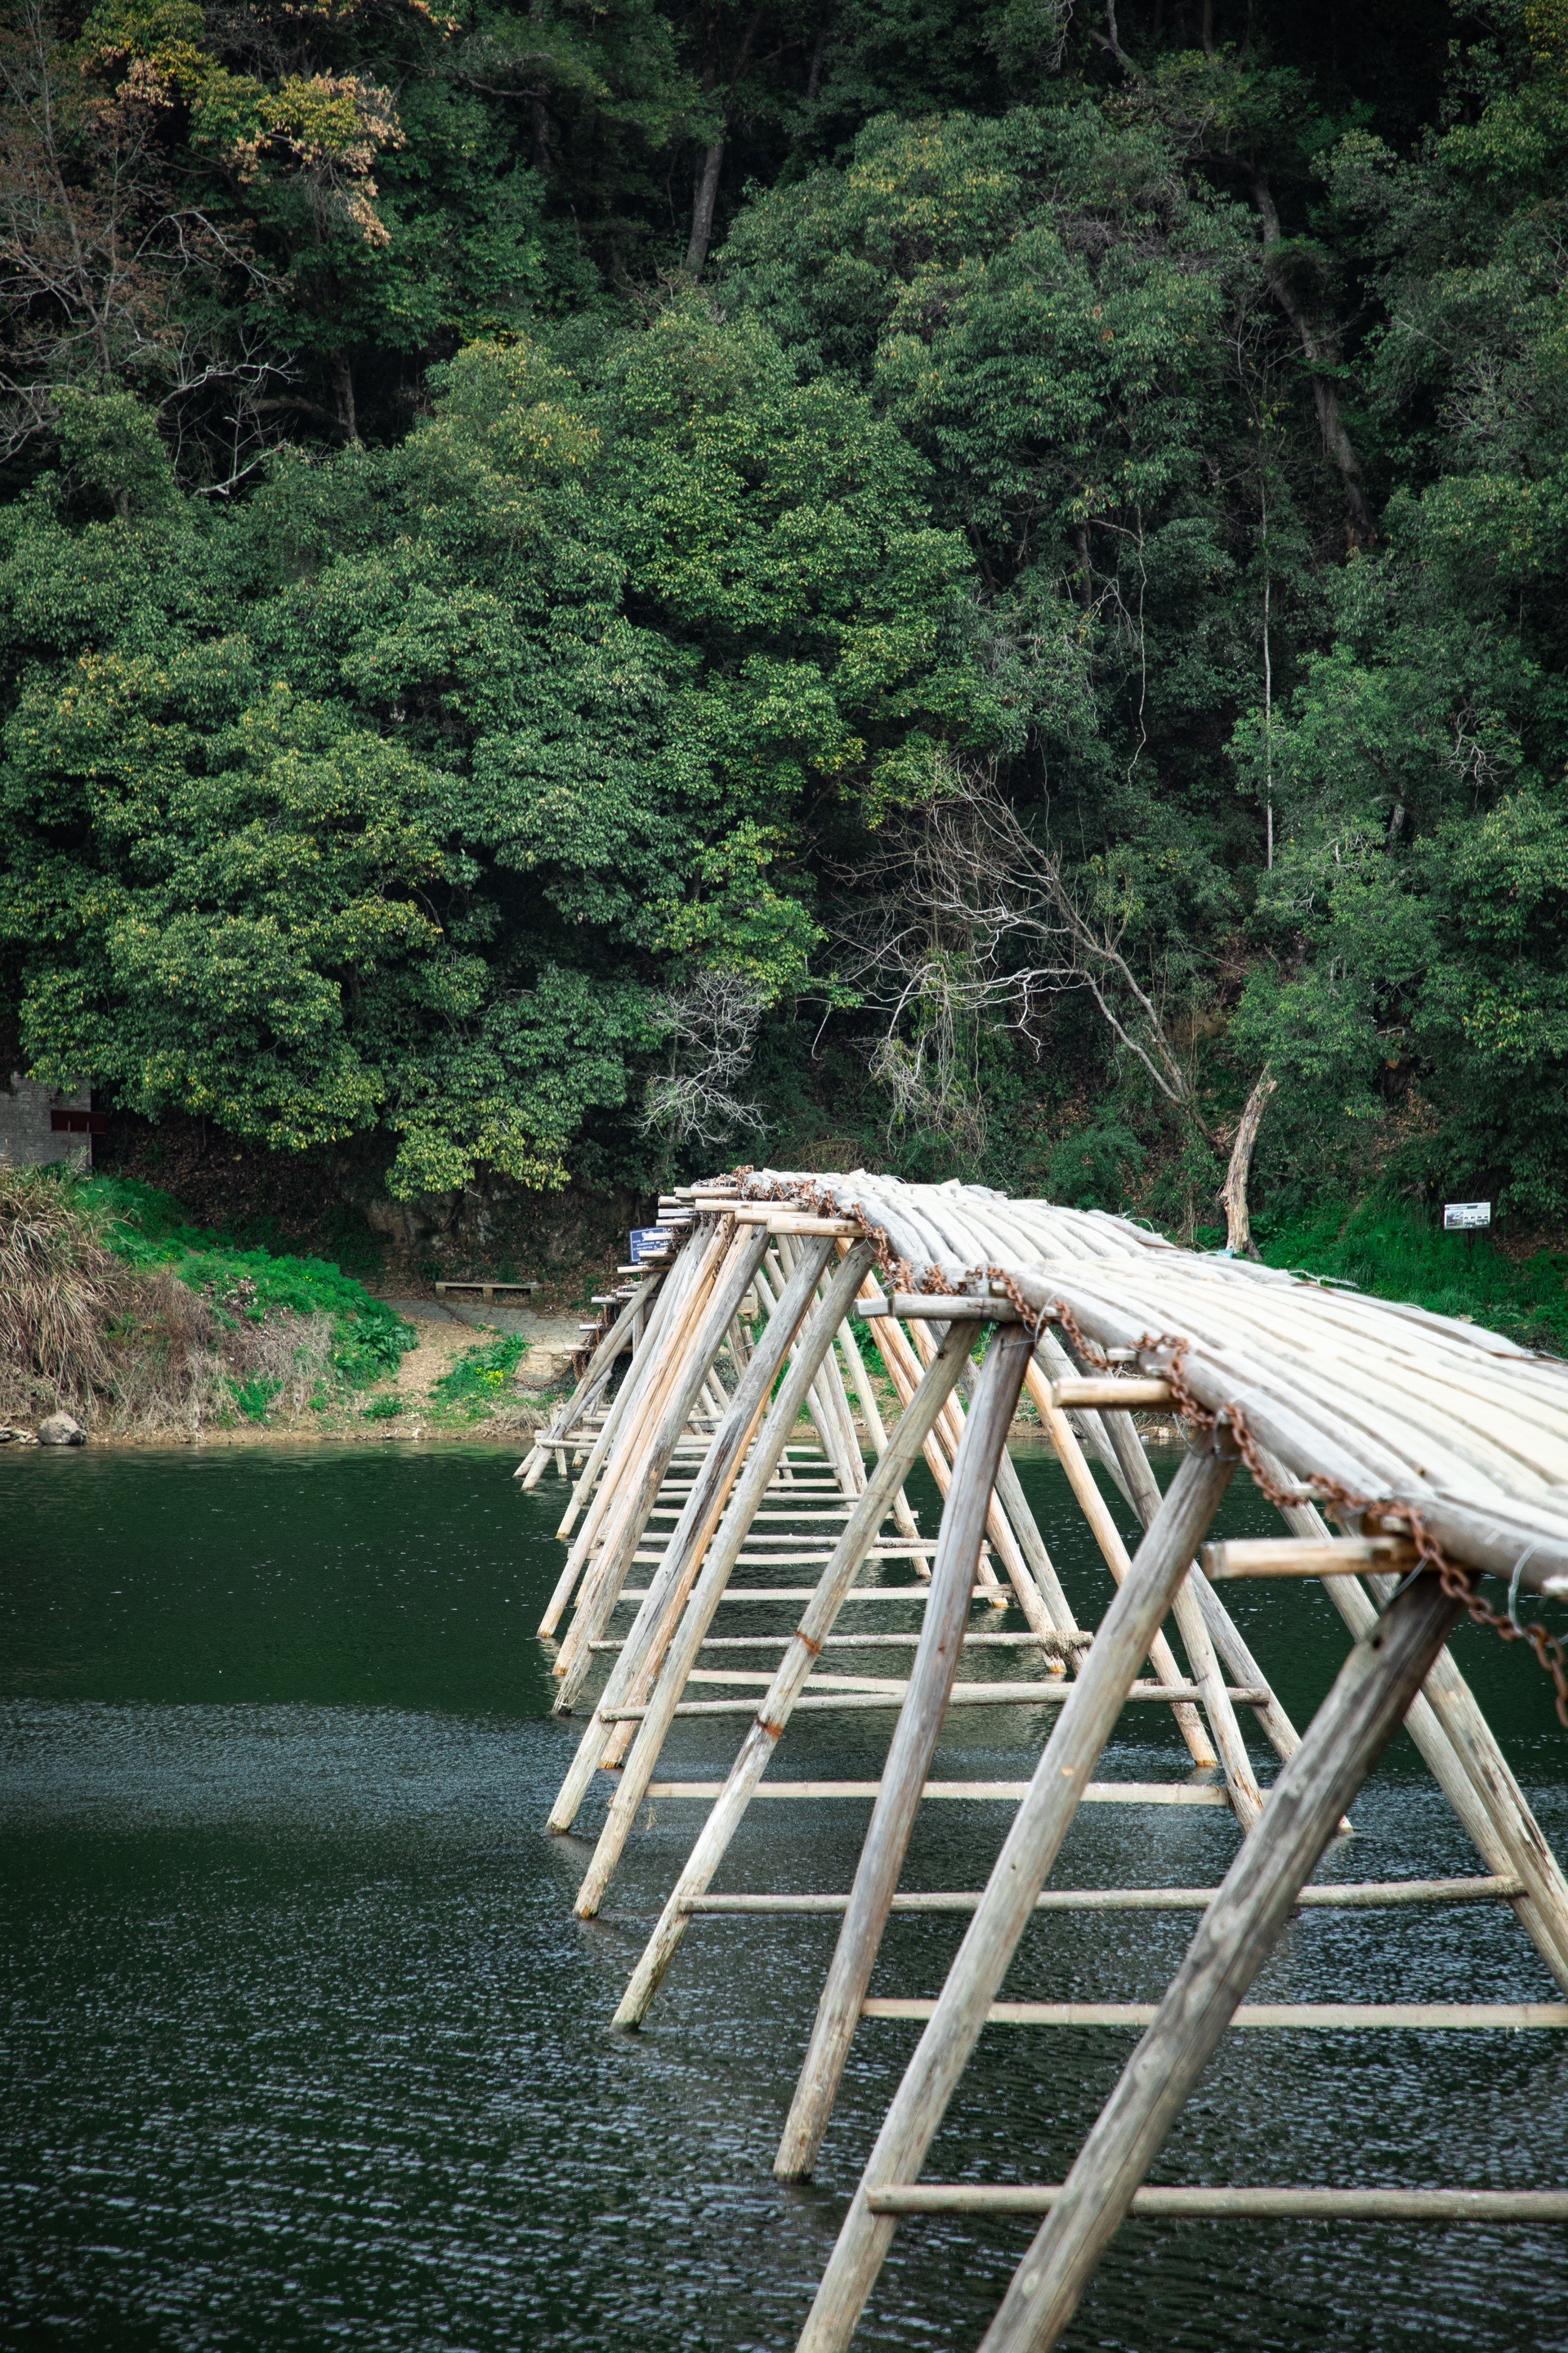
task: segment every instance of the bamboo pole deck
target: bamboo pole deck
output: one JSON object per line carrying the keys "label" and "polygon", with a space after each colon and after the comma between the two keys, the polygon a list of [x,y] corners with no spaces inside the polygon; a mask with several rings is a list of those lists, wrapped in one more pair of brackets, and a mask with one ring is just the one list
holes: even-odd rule
{"label": "bamboo pole deck", "polygon": [[[531,1480],[570,1441],[584,1464],[562,1527],[570,1555],[542,1632],[572,1618],[554,1661],[566,1711],[606,1669],[549,1827],[572,1828],[598,1787],[611,1795],[576,1909],[599,1911],[647,1798],[702,1807],[694,1844],[626,1985],[615,2022],[638,2026],[692,1926],[721,1937],[726,1920],[835,1916],[839,1933],[774,2168],[785,2179],[810,2173],[855,2034],[900,2021],[923,2027],[800,2336],[800,2353],[847,2348],[894,2232],[925,2214],[1028,2213],[1042,2225],[984,2339],[988,2353],[1055,2345],[1120,2220],[1127,2213],[1568,2220],[1568,2190],[1142,2187],[1196,2074],[1225,2031],[1561,2031],[1568,2002],[1254,2003],[1242,1998],[1294,1912],[1379,1907],[1394,1924],[1431,1906],[1509,1906],[1568,1994],[1568,1883],[1445,1644],[1460,1604],[1417,1564],[1435,1542],[1456,1567],[1568,1596],[1568,1371],[1479,1328],[1236,1261],[1196,1257],[1126,1221],[954,1186],[749,1171],[661,1200],[672,1240],[640,1296],[608,1299],[576,1389],[521,1466]],[[922,2183],[921,2165],[983,2029],[1142,2033],[1117,2089],[1064,2183]],[[1005,2001],[998,1989],[1027,1923],[1044,1914],[1194,1914],[1192,1947],[1163,2001]],[[1313,1881],[1361,1781],[1403,1719],[1476,1847],[1481,1869],[1463,1878]],[[1236,1825],[1237,1859],[1218,1886],[1067,1888],[1046,1884],[1081,1805],[1219,1810]],[[1303,1734],[1291,1722],[1213,1581],[1254,1574],[1321,1579],[1354,1641],[1334,1689]],[[832,1800],[870,1810],[853,1885],[804,1892],[716,1891],[713,1883],[750,1805]],[[1026,1387],[1111,1585],[1099,1628],[1079,1626],[1005,1447],[1016,1403]],[[928,1802],[1009,1809],[1003,1851],[984,1886],[916,1893],[899,1884],[918,1812]],[[888,1919],[916,1912],[968,1923],[942,1989],[868,1992]],[[885,1759],[872,1778],[788,1778],[773,1768],[795,1715],[885,1727]],[[1198,1768],[1186,1782],[1091,1778],[1124,1709],[1169,1707]],[[1198,1549],[1242,1455],[1281,1504],[1288,1539]],[[939,1778],[937,1740],[956,1710],[1023,1746],[1018,1778]],[[745,1725],[726,1778],[680,1778],[665,1753],[690,1720]],[[1162,1495],[1132,1416],[1142,1408],[1201,1416],[1173,1484]],[[904,1483],[923,1461],[943,1503],[940,1531],[922,1536]],[[1143,1531],[1130,1550],[1094,1465]],[[1279,1762],[1265,1782],[1241,1727],[1246,1715]],[[863,1314],[887,1387],[874,1381],[850,1317]],[[1341,1535],[1292,1482],[1328,1496]]]}

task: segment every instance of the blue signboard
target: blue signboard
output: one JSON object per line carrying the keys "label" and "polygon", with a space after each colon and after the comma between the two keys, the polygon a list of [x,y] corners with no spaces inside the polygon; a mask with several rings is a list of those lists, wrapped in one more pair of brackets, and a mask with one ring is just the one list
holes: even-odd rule
{"label": "blue signboard", "polygon": [[645,1254],[651,1256],[662,1252],[671,1241],[672,1236],[668,1229],[658,1227],[630,1229],[629,1245],[630,1261],[634,1265],[642,1263]]}

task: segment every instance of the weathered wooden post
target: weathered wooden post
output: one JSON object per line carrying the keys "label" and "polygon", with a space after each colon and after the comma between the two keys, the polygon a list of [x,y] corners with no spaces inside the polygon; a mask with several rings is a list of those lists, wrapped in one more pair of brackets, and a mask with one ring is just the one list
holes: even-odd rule
{"label": "weathered wooden post", "polygon": [[630,1631],[615,1663],[551,1813],[547,1827],[556,1833],[570,1832],[590,1788],[613,1729],[608,1720],[613,1711],[631,1703],[649,1662],[656,1662],[675,1614],[685,1602],[681,1584],[694,1575],[716,1506],[723,1500],[752,1437],[756,1417],[765,1405],[811,1301],[832,1245],[814,1237],[758,1343],[726,1419],[699,1472]]}
{"label": "weathered wooden post", "polygon": [[1124,2218],[1135,2191],[1279,1935],[1365,1776],[1399,1725],[1462,1610],[1429,1573],[1402,1588],[1376,1625],[1355,1645],[1298,1750],[1274,1783],[1264,1816],[1254,1827],[1195,1935],[1189,1951],[1018,2271],[983,2342],[982,2353],[1045,2353],[1058,2342],[1103,2252]]}
{"label": "weathered wooden post", "polygon": [[993,1338],[973,1409],[966,1421],[943,1516],[925,1620],[844,1922],[774,2168],[783,2179],[808,2177],[835,2101],[956,1673],[999,1459],[1004,1451],[1032,1345],[1030,1334],[1014,1323],[1000,1324]]}
{"label": "weathered wooden post", "polygon": [[968,1358],[969,1334],[953,1326],[884,1449],[864,1494],[824,1570],[819,1587],[784,1654],[757,1715],[623,1997],[614,2022],[626,2028],[639,2025],[689,1923],[689,1904],[707,1891],[782,1736],[877,1529],[921,1452],[927,1431]]}
{"label": "weathered wooden post", "polygon": [[845,1260],[806,1321],[787,1372],[753,1444],[668,1648],[654,1694],[611,1802],[610,1810],[574,1905],[581,1917],[596,1912],[652,1777],[676,1706],[715,1608],[822,1361],[872,1254],[870,1244],[858,1244]]}
{"label": "weathered wooden post", "polygon": [[1071,1686],[929,2023],[889,2109],[831,2258],[799,2345],[799,2353],[845,2353],[893,2234],[894,2221],[872,2211],[866,2193],[876,2187],[914,2181],[965,2065],[1091,1775],[1181,1577],[1184,1576],[1235,1470],[1234,1453],[1190,1453],[1178,1472]]}

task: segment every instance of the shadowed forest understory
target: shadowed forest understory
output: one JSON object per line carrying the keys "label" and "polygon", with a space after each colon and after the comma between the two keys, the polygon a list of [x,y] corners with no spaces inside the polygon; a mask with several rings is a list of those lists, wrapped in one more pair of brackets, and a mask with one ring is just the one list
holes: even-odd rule
{"label": "shadowed forest understory", "polygon": [[[9,0],[0,121],[0,1060],[109,1110],[108,1166],[175,1192],[199,1223],[304,1237],[331,1259],[447,1271],[489,1253],[595,1257],[658,1187],[735,1160],[951,1176],[1139,1214],[1211,1247],[1225,1239],[1218,1193],[1245,1108],[1258,1118],[1251,1217],[1267,1256],[1455,1296],[1548,1338],[1562,1307],[1568,1224],[1568,0],[1334,0],[1310,11],[1275,0],[706,0],[706,5],[417,0]],[[1493,1201],[1501,1249],[1433,1233],[1445,1198]]]}

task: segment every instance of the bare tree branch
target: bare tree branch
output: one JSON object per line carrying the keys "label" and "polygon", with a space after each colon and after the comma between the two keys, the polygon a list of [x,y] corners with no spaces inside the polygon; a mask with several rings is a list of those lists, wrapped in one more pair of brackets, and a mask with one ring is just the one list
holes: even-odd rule
{"label": "bare tree branch", "polygon": [[850,958],[841,976],[879,1016],[884,1030],[874,1062],[902,1116],[916,1109],[951,1129],[958,1113],[963,1052],[958,1030],[982,1015],[1001,1016],[1021,1035],[1034,1036],[1042,999],[1068,991],[1087,991],[1118,1045],[1135,1059],[1161,1096],[1194,1122],[1212,1145],[1216,1142],[1199,1109],[1192,1076],[1168,1029],[1154,987],[1138,976],[1123,947],[1125,919],[1086,910],[1064,879],[1058,856],[1031,835],[989,778],[971,776],[889,828],[881,855],[870,871],[883,891],[836,934]]}
{"label": "bare tree branch", "polygon": [[656,999],[653,1011],[664,1027],[670,1051],[669,1070],[649,1078],[640,1125],[645,1134],[661,1133],[673,1144],[714,1147],[741,1134],[759,1131],[764,1124],[758,1105],[740,1100],[733,1091],[749,1068],[767,999],[764,990],[745,974],[704,968],[683,987]]}

